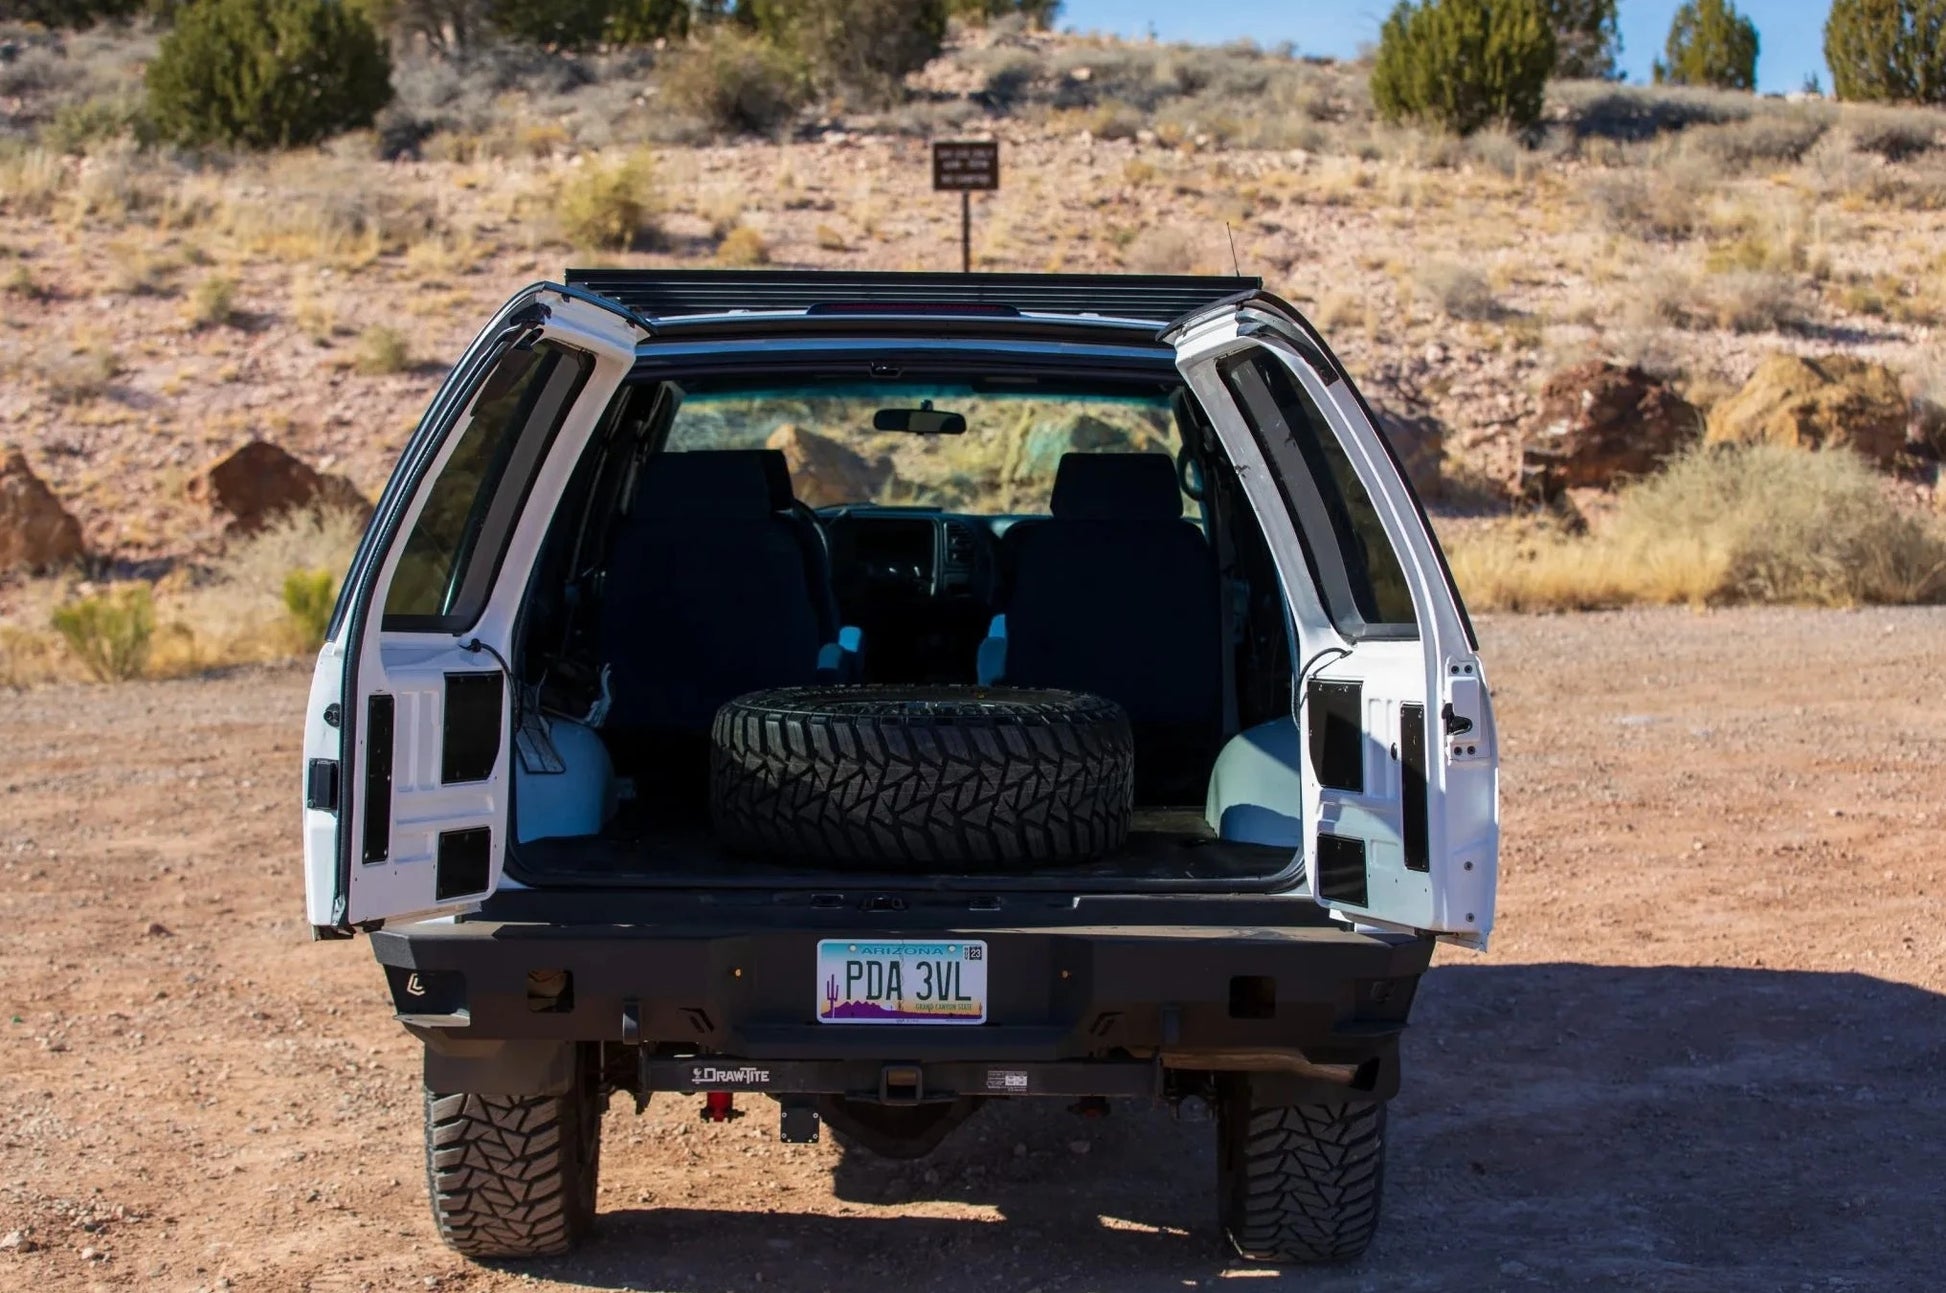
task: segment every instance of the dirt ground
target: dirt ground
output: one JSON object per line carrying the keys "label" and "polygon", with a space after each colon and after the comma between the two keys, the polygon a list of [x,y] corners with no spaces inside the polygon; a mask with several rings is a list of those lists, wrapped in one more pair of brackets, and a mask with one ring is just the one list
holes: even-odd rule
{"label": "dirt ground", "polygon": [[416,1049],[390,1018],[378,971],[362,943],[310,944],[301,908],[295,813],[302,670],[282,667],[190,682],[48,689],[0,699],[0,1289],[838,1289],[1179,1290],[1239,1281],[1311,1289],[1935,1289],[1946,1272],[1946,879],[1940,872],[1946,732],[1946,610],[1650,612],[1488,621],[1482,629],[1503,722],[1506,838],[1498,929],[1490,955],[1443,952],[1420,997],[1390,1143],[1387,1218],[1370,1256],[1347,1269],[1276,1274],[1226,1262],[1212,1219],[1212,1130],[1132,1105],[1086,1123],[1053,1104],[990,1109],[919,1165],[846,1160],[834,1146],[781,1147],[768,1101],[724,1128],[697,1122],[697,1101],[659,1096],[643,1118],[619,1101],[606,1122],[601,1234],[580,1256],[515,1271],[469,1266],[439,1247],[425,1208]]}

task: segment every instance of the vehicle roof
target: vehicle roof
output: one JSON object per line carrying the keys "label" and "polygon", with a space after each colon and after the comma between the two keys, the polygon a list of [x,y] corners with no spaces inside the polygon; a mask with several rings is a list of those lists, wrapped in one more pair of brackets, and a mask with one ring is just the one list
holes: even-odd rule
{"label": "vehicle roof", "polygon": [[1150,342],[1180,317],[1262,289],[1260,278],[1147,275],[881,272],[877,271],[569,269],[565,283],[623,306],[658,332],[678,332],[691,337],[710,335],[886,333],[888,323],[908,334],[1106,341],[1112,333],[1117,344]]}

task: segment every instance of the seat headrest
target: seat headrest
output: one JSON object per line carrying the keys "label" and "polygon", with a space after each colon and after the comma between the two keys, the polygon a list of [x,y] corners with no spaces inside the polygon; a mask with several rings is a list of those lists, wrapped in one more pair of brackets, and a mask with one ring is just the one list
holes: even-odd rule
{"label": "seat headrest", "polygon": [[1118,453],[1070,452],[1060,458],[1050,505],[1052,515],[1058,519],[1089,520],[1174,520],[1182,517],[1182,499],[1174,460],[1164,453]]}
{"label": "seat headrest", "polygon": [[652,455],[644,465],[632,513],[636,517],[698,517],[756,519],[769,517],[792,506],[793,498],[788,465],[780,450],[666,451]]}

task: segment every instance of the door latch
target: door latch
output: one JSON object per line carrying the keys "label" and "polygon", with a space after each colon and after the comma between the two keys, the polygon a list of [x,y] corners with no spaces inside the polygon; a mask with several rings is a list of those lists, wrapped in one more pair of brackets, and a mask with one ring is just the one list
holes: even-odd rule
{"label": "door latch", "polygon": [[336,813],[339,806],[339,763],[332,759],[311,759],[307,765],[306,786],[306,808]]}
{"label": "door latch", "polygon": [[1487,734],[1481,730],[1486,715],[1484,686],[1472,661],[1449,663],[1446,680],[1446,698],[1440,712],[1444,743],[1449,762],[1492,757],[1491,745],[1482,740]]}

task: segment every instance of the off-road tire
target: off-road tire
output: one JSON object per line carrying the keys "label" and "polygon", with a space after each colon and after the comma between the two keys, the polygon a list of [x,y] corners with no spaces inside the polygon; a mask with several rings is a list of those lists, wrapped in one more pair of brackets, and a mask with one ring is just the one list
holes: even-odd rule
{"label": "off-road tire", "polygon": [[1220,1214],[1224,1233],[1240,1255],[1251,1260],[1293,1263],[1319,1263],[1351,1260],[1363,1254],[1376,1231],[1381,1205],[1385,1118],[1385,1103],[1251,1105],[1245,1081],[1218,1102]]}
{"label": "off-road tire", "polygon": [[1127,715],[1112,701],[1082,693],[998,687],[835,686],[780,689],[741,696],[719,709],[712,729],[711,815],[719,841],[740,853],[883,869],[998,866],[1015,869],[1084,861],[1118,849],[1126,840],[1133,804],[1133,745]]}
{"label": "off-road tire", "polygon": [[573,1091],[559,1096],[507,1096],[426,1091],[426,1137],[429,1197],[441,1239],[461,1254],[474,1259],[514,1259],[564,1255],[592,1230],[598,1173],[601,1097],[588,1081],[578,1081]]}

